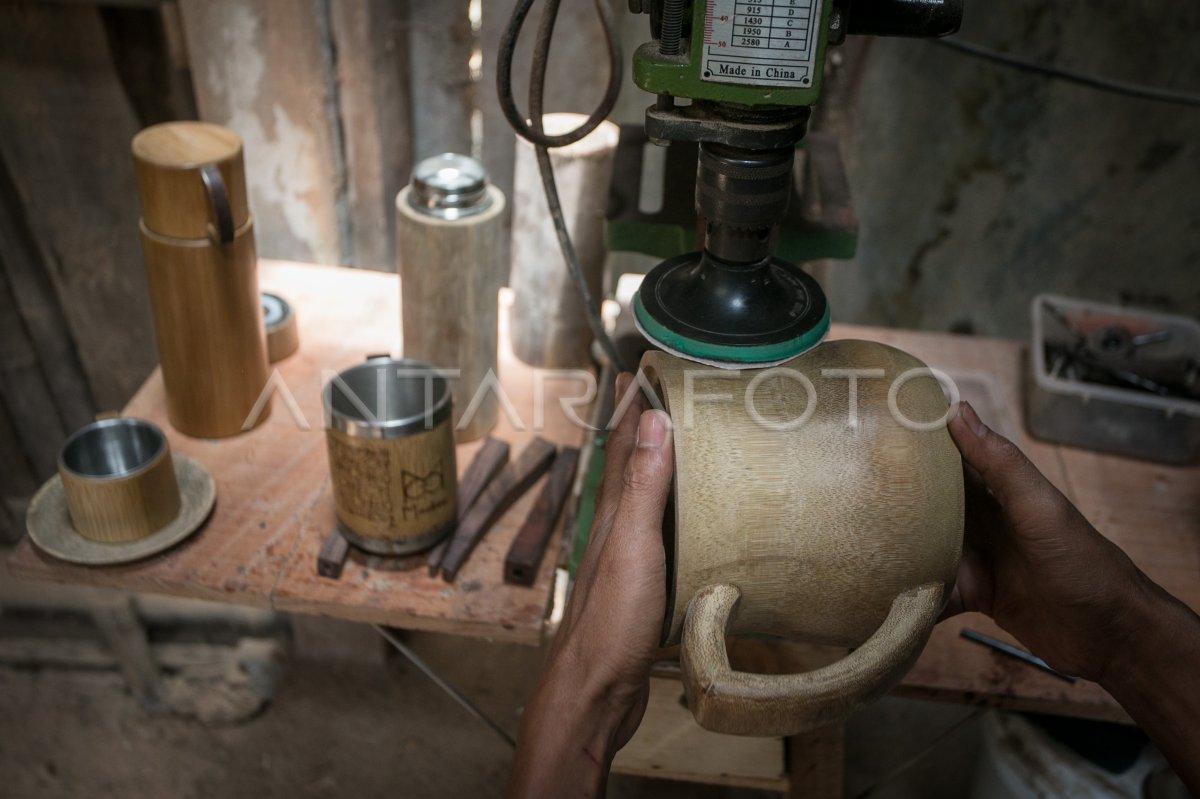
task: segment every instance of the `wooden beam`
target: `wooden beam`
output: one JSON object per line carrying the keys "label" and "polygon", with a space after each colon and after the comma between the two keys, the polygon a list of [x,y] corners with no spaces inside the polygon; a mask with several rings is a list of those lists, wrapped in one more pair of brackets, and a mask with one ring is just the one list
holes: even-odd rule
{"label": "wooden beam", "polygon": [[[45,263],[29,225],[25,209],[6,161],[0,156],[0,270],[4,273],[11,296],[13,323],[21,322],[37,360],[66,433],[90,422],[95,414],[90,387],[81,367],[72,336]],[[62,441],[45,442],[56,448]]]}
{"label": "wooden beam", "polygon": [[97,9],[82,5],[0,4],[0,123],[0,155],[6,163],[47,276],[52,284],[98,408],[119,409],[145,378],[156,361],[137,230],[138,212],[129,144],[139,125],[118,77]]}
{"label": "wooden beam", "polygon": [[334,46],[338,107],[345,148],[346,203],[349,222],[349,258],[346,265],[395,272],[395,197],[409,180],[412,168],[412,142],[409,75],[409,44],[406,12],[404,0],[358,0],[330,3],[331,31]]}
{"label": "wooden beam", "polygon": [[413,161],[448,151],[472,155],[471,116],[477,104],[475,83],[470,74],[469,61],[476,43],[468,15],[469,0],[407,0],[408,14],[410,92],[413,108],[420,110],[413,118]]}
{"label": "wooden beam", "polygon": [[53,475],[57,468],[57,453],[67,433],[39,366],[37,358],[24,328],[3,271],[0,271],[0,398],[14,422],[16,434],[37,478],[45,479]]}
{"label": "wooden beam", "polygon": [[105,5],[99,10],[108,37],[115,67],[140,124],[144,126],[175,120],[195,119],[197,114],[190,72],[186,60],[178,62],[174,51],[178,44],[171,26],[178,24],[178,6],[173,2],[155,3],[143,7]]}
{"label": "wooden beam", "polygon": [[182,0],[180,5],[200,119],[227,126],[242,137],[250,198],[255,217],[255,234],[259,256],[340,264],[347,250],[339,217],[339,189],[344,180],[340,134],[338,130],[328,3],[321,0]]}

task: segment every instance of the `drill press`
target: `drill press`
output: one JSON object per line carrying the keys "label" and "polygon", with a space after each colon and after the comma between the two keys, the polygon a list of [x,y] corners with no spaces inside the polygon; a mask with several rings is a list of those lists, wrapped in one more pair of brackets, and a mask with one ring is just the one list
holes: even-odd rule
{"label": "drill press", "polygon": [[826,46],[840,44],[848,34],[938,37],[956,32],[961,21],[963,0],[629,0],[632,12],[649,14],[653,39],[634,53],[634,82],[658,98],[646,113],[646,133],[655,142],[698,141],[695,203],[701,222],[701,250],[664,261],[648,274],[634,301],[635,321],[648,340],[681,357],[727,368],[763,367],[781,363],[817,345],[827,333],[831,315],[821,287],[798,266],[774,256],[774,245],[791,191],[794,151],[805,135],[812,105],[819,99]]}

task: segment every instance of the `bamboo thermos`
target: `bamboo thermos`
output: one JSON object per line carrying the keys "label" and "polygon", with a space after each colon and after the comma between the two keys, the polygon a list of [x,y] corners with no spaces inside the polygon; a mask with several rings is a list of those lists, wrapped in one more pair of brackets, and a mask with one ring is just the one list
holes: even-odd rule
{"label": "bamboo thermos", "polygon": [[400,191],[396,199],[398,271],[401,275],[403,356],[460,373],[454,382],[454,425],[456,440],[463,442],[481,438],[495,425],[498,412],[497,392],[487,381],[496,381],[498,296],[505,255],[503,220],[506,202],[503,191],[489,184],[482,164],[466,156],[447,153],[423,160],[414,168],[411,184]]}
{"label": "bamboo thermos", "polygon": [[[515,161],[511,285],[514,294],[510,330],[514,354],[525,363],[542,368],[580,368],[590,366],[592,334],[580,296],[567,270],[544,193],[533,145],[518,138]],[[605,262],[604,221],[615,152],[619,138],[619,127],[605,121],[580,141],[549,150],[565,220],[593,301],[600,302]],[[586,118],[579,114],[556,113],[543,116],[543,127],[547,134],[563,134],[577,128]]]}
{"label": "bamboo thermos", "polygon": [[451,425],[451,393],[448,381],[427,364],[376,356],[359,365],[342,371],[325,386],[323,396],[326,414],[326,439],[338,527],[347,541],[364,550],[385,555],[408,554],[437,544],[452,530],[456,517],[456,453]]}
{"label": "bamboo thermos", "polygon": [[266,417],[266,404],[252,420],[251,413],[267,382],[268,370],[263,316],[258,292],[253,224],[248,206],[241,141],[236,134],[220,126],[197,122],[172,122],[149,127],[133,138],[132,149],[142,210],[140,226],[158,347],[166,391],[169,420],[177,430],[195,437],[231,436]]}

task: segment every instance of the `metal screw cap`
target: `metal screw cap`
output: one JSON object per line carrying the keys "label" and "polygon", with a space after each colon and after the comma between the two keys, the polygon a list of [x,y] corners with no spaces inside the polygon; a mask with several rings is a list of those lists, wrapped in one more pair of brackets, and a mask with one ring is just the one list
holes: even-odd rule
{"label": "metal screw cap", "polygon": [[487,190],[488,184],[486,172],[480,162],[468,156],[452,153],[444,153],[421,160],[414,169],[409,196],[409,205],[418,211],[445,219],[452,220],[481,213],[491,206],[492,200]]}

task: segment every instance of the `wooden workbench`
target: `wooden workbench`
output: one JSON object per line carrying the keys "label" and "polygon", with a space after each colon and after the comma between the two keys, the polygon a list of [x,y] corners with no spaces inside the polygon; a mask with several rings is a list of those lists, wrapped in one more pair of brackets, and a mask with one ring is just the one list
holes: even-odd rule
{"label": "wooden workbench", "polygon": [[[124,411],[163,425],[175,451],[187,453],[208,466],[218,480],[218,505],[206,527],[184,545],[145,562],[114,568],[76,568],[40,554],[25,539],[9,558],[13,575],[235,602],[405,627],[538,643],[550,604],[554,564],[560,539],[557,535],[532,589],[505,585],[499,576],[504,553],[537,492],[536,488],[512,509],[471,558],[453,586],[428,577],[424,569],[402,572],[371,570],[352,560],[338,582],[315,576],[315,553],[334,522],[318,394],[323,372],[350,366],[368,353],[397,351],[398,278],[379,273],[262,261],[261,286],[289,297],[297,308],[302,340],[300,352],[279,364],[271,418],[254,431],[229,440],[203,441],[182,437],[167,425],[161,376],[154,374]],[[1103,533],[1120,545],[1151,576],[1194,608],[1200,608],[1200,468],[1173,468],[1049,445],[1027,437],[1023,420],[1024,344],[1014,341],[835,325],[832,337],[870,339],[892,344],[952,374],[987,423],[1010,436]],[[983,616],[961,616],[939,625],[925,651],[896,692],[904,695],[1121,721],[1123,712],[1097,685],[1084,682],[1071,685],[958,637],[964,625],[1011,641]],[[500,377],[527,429],[533,426],[531,409],[541,374],[517,362],[502,345]],[[560,444],[578,444],[583,432],[565,417],[556,398],[580,395],[579,382],[541,379],[547,397],[544,436]],[[518,450],[534,434],[503,418],[496,432]],[[464,468],[477,445],[460,447],[459,469]]]}
{"label": "wooden workbench", "polygon": [[[216,479],[218,499],[213,513],[202,531],[167,553],[133,564],[102,568],[70,566],[40,552],[25,537],[10,556],[9,569],[14,576],[187,596],[427,630],[538,644],[550,603],[561,534],[555,535],[532,587],[511,586],[502,582],[502,559],[540,490],[540,481],[516,503],[479,545],[452,585],[429,576],[424,566],[404,571],[368,570],[354,553],[337,581],[316,576],[317,549],[336,523],[325,448],[320,389],[333,373],[361,361],[368,354],[399,352],[399,290],[396,276],[383,273],[260,260],[261,289],[281,294],[295,306],[301,338],[300,351],[274,365],[271,417],[248,433],[222,440],[194,440],[175,431],[167,421],[162,375],[156,370],[122,412],[150,420],[164,428],[173,451],[191,456],[206,466]],[[540,435],[560,445],[579,446],[583,431],[566,418],[557,399],[582,394],[579,381],[541,379],[544,375],[520,363],[502,345],[498,372],[518,419],[504,414],[492,434],[511,443],[513,458],[534,435],[534,395],[543,385],[546,411]],[[464,470],[480,445],[476,442],[458,447],[458,469]],[[507,318],[502,314],[502,342]]]}

